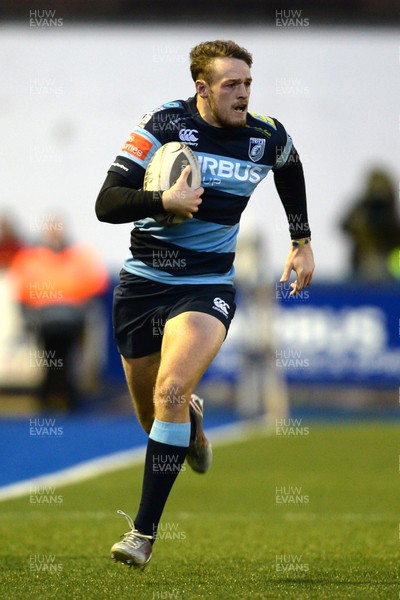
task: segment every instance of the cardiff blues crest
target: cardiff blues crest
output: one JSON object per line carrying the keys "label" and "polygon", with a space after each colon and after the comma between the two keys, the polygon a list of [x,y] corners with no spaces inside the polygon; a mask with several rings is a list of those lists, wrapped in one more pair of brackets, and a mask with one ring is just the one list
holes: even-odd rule
{"label": "cardiff blues crest", "polygon": [[265,149],[266,140],[261,138],[255,138],[251,137],[249,141],[249,148],[248,153],[249,157],[253,162],[257,162],[263,157]]}

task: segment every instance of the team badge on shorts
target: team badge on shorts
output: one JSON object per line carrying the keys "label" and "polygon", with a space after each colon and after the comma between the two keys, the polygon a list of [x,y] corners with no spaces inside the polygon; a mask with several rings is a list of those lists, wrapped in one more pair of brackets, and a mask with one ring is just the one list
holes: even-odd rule
{"label": "team badge on shorts", "polygon": [[215,297],[213,303],[214,301],[214,306],[212,307],[213,309],[218,311],[223,314],[227,319],[229,315],[228,312],[230,308],[230,305],[219,297]]}
{"label": "team badge on shorts", "polygon": [[265,149],[266,140],[261,138],[250,138],[249,143],[249,148],[248,153],[249,157],[253,162],[257,162],[263,157]]}

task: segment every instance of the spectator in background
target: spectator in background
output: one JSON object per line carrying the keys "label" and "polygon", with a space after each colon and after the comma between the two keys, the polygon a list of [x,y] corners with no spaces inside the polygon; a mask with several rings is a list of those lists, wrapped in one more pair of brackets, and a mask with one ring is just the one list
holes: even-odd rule
{"label": "spectator in background", "polygon": [[78,351],[82,346],[91,299],[105,291],[108,284],[108,275],[96,251],[85,244],[71,244],[65,234],[62,221],[57,218],[46,224],[41,243],[37,246],[24,248],[17,253],[12,262],[9,271],[18,301],[22,304],[26,318],[27,327],[34,331],[37,337],[40,349],[33,358],[33,365],[44,369],[44,375],[40,393],[42,404],[45,409],[76,409],[79,402],[79,388],[75,371],[76,360]]}
{"label": "spectator in background", "polygon": [[0,216],[0,270],[7,269],[11,262],[14,256],[23,246],[16,229],[10,217],[3,215],[5,216]]}
{"label": "spectator in background", "polygon": [[[277,291],[283,284],[272,284],[268,275],[264,245],[265,240],[256,223],[252,223],[246,231],[242,229],[238,237],[237,254],[235,262],[238,299],[238,309],[232,329],[234,335],[236,326],[240,328],[240,352],[237,400],[237,407],[240,414],[245,417],[256,418],[262,414],[265,418],[267,425],[275,427],[276,420],[288,417],[288,392],[286,382],[281,370],[276,367],[276,353],[278,341],[275,332],[274,324],[279,318],[278,312]],[[287,284],[289,293],[291,287]]]}
{"label": "spectator in background", "polygon": [[378,169],[372,169],[368,175],[366,188],[363,196],[358,199],[343,220],[340,227],[350,238],[352,242],[352,253],[351,258],[352,276],[358,280],[371,281],[389,281],[394,278],[389,262],[389,258],[393,249],[400,246],[400,222],[397,203],[396,188],[388,173]]}

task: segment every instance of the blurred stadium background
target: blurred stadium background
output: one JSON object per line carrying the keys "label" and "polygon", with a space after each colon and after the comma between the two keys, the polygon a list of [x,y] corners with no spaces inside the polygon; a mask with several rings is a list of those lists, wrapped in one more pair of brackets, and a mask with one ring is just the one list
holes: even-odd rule
{"label": "blurred stadium background", "polygon": [[[399,172],[399,11],[397,2],[372,0],[288,3],[283,7],[277,2],[200,2],[182,7],[179,2],[101,0],[95,4],[54,1],[37,7],[26,1],[15,3],[4,1],[0,10],[0,36],[2,152],[1,245],[4,256],[0,291],[1,315],[0,413],[3,427],[19,436],[18,421],[25,427],[28,419],[55,415],[60,424],[70,415],[77,423],[92,422],[84,436],[95,435],[95,419],[132,417],[118,355],[113,344],[110,318],[112,293],[122,261],[128,251],[130,226],[99,224],[94,213],[94,203],[109,166],[133,124],[148,110],[170,100],[189,97],[194,92],[187,65],[190,48],[203,39],[232,38],[249,49],[254,57],[251,110],[277,117],[292,135],[304,164],[316,263],[315,283],[295,299],[288,299],[289,287],[278,284],[288,248],[287,223],[271,177],[255,192],[243,220],[237,264],[239,309],[225,346],[205,376],[198,391],[208,400],[208,410],[222,422],[263,417],[274,427],[278,419],[375,416],[397,418],[399,410],[400,341],[399,291],[400,281]],[[43,403],[43,382],[55,356],[13,298],[9,258],[18,245],[32,247],[56,230],[75,244],[85,243],[96,252],[99,272],[107,271],[108,283],[87,290],[71,367],[75,383],[72,402],[64,386],[48,404]],[[66,295],[67,283],[57,279],[54,274],[31,275],[31,293]],[[21,458],[25,471],[18,474],[18,456],[5,484],[33,474],[23,459],[25,434],[21,434]],[[129,435],[115,440],[115,446],[99,445],[98,453],[130,447]],[[77,277],[74,305],[87,278],[83,270]]]}

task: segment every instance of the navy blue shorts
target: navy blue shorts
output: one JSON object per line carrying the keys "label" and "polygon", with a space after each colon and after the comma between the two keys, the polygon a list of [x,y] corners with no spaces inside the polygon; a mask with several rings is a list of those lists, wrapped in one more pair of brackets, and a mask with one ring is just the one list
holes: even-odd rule
{"label": "navy blue shorts", "polygon": [[235,298],[235,289],[229,285],[211,285],[207,284],[191,285],[169,285],[136,276],[123,269],[120,274],[120,284],[114,289],[113,315],[114,339],[119,352],[123,356],[127,358],[138,358],[159,351],[161,347],[165,324],[170,319],[182,313],[189,311],[196,311],[212,315],[223,323],[227,333],[236,309]]}

